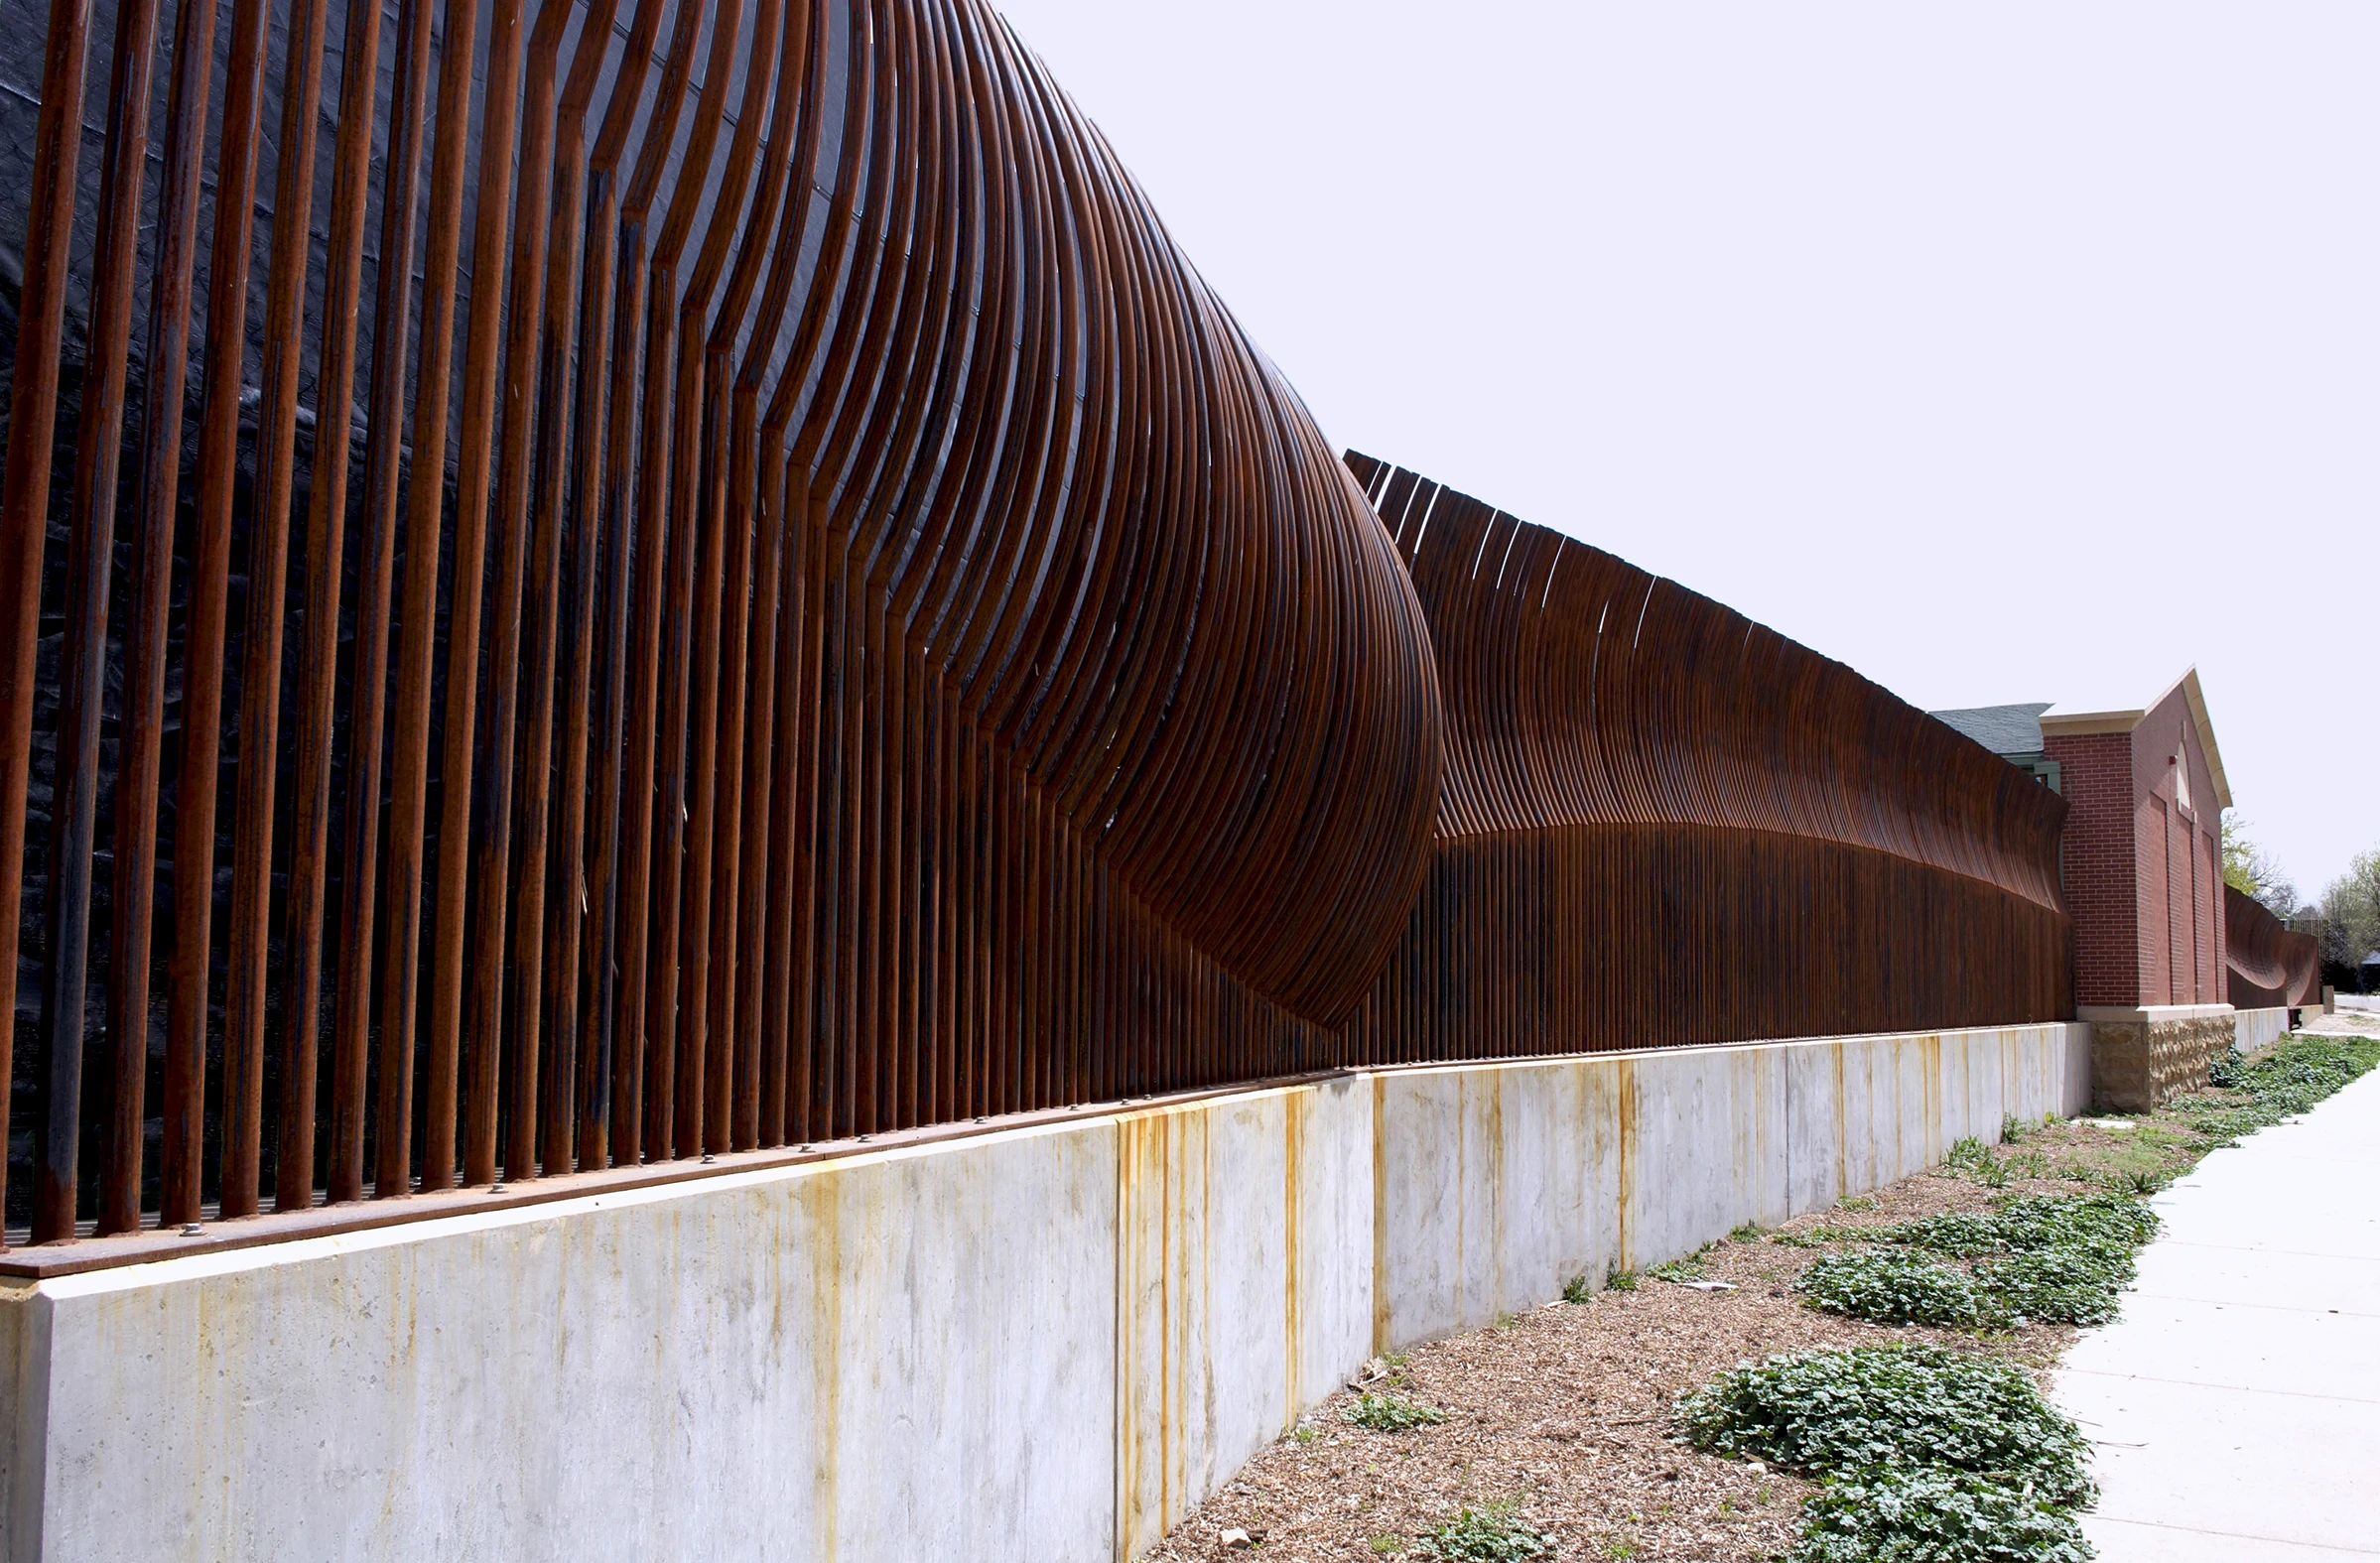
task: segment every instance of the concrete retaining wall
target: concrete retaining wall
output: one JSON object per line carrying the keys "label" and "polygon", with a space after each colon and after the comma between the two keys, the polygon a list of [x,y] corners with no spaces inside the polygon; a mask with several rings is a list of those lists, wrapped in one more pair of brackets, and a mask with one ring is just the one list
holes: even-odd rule
{"label": "concrete retaining wall", "polygon": [[2236,1045],[2244,1052],[2251,1052],[2277,1041],[2289,1031],[2289,1008],[2276,1007],[2237,1010],[2235,1023]]}
{"label": "concrete retaining wall", "polygon": [[1996,1135],[2004,1113],[2078,1112],[2089,1094],[2087,1028],[2047,1025],[1377,1072],[551,1204],[45,1280],[0,1291],[0,1521],[12,1559],[496,1557],[1105,1560],[1135,1555],[1374,1355],[1557,1296],[1564,1280],[1676,1256],[1748,1220],[1770,1224],[1928,1165],[1961,1134]]}

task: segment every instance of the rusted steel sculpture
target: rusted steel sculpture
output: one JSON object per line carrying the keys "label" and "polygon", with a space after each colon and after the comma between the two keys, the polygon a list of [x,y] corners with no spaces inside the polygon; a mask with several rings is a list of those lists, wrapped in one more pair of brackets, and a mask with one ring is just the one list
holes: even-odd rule
{"label": "rusted steel sculpture", "polygon": [[[94,197],[77,198],[89,0],[54,0],[31,175],[0,530],[0,941],[32,957],[41,1018],[18,1070],[35,1176],[15,1198],[36,1242],[425,1191],[762,1148],[1351,1063],[2050,1016],[2065,1008],[2053,800],[1840,668],[1619,563],[1359,460],[1387,521],[1172,243],[1106,144],[982,0],[457,0],[328,2],[232,0],[221,69],[206,4],[177,7],[168,81],[153,83],[159,0],[120,0]],[[202,165],[220,91],[211,208]]]}
{"label": "rusted steel sculpture", "polygon": [[1846,668],[1670,582],[1403,470],[1349,456],[1412,574],[1436,646],[1449,736],[1430,872],[1399,947],[1348,1033],[1351,1056],[1403,1059],[1495,1056],[2020,1021],[2070,1014],[2068,933],[2057,890],[2056,845],[2065,805],[2014,767]]}
{"label": "rusted steel sculpture", "polygon": [[2225,884],[2223,912],[2228,988],[2227,1001],[2237,1008],[2295,1007],[2321,1003],[2318,942],[2311,935],[2292,931],[2258,901]]}
{"label": "rusted steel sculpture", "polygon": [[[1420,877],[1441,741],[1426,634],[1402,567],[1299,402],[1204,288],[1104,143],[982,3],[495,1],[481,86],[472,79],[474,7],[404,0],[384,41],[378,3],[351,4],[328,69],[326,5],[300,0],[287,40],[275,200],[251,233],[247,198],[217,206],[197,402],[184,398],[213,12],[184,5],[166,115],[162,238],[137,272],[155,0],[128,0],[117,22],[100,209],[74,210],[72,165],[87,11],[56,10],[6,476],[5,818],[26,820],[35,638],[70,231],[88,221],[99,238],[80,403],[57,444],[73,466],[56,803],[48,824],[34,1239],[167,1223],[344,1199],[796,1141],[1300,1068],[1365,993]],[[262,0],[236,0],[219,187],[257,184]],[[312,209],[314,102],[335,95],[328,207]],[[129,368],[140,482],[120,499],[113,471]],[[85,951],[107,934],[104,1036],[85,1025]],[[243,640],[225,648],[226,561],[236,552],[249,578]],[[150,1050],[151,930],[167,950],[162,1061]],[[110,540],[132,544],[130,611],[108,622]],[[231,769],[227,852],[210,873],[217,750]],[[260,363],[241,362],[250,281],[267,290]],[[110,915],[92,917],[94,847],[113,850]],[[130,667],[120,700],[99,678],[112,633]],[[192,612],[167,665],[170,575]],[[20,879],[0,875],[0,935],[14,938]],[[113,783],[114,833],[102,839],[93,801]],[[101,706],[125,735],[103,768]]]}

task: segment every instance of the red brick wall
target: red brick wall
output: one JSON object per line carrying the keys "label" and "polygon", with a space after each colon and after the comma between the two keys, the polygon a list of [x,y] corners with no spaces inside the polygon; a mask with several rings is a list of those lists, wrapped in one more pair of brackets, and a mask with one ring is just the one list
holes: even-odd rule
{"label": "red brick wall", "polygon": [[2214,1001],[2210,993],[2211,985],[2205,968],[2205,954],[2211,948],[2213,908],[2207,904],[2208,875],[2201,848],[2201,839],[2193,824],[2186,842],[2191,866],[2189,939],[2190,994],[2186,1002],[2199,1003]]}
{"label": "red brick wall", "polygon": [[2140,1001],[2140,880],[2137,865],[2131,741],[2124,733],[2049,738],[2046,752],[2060,763],[2062,789],[2070,810],[2065,830],[2062,864],[2065,895],[2075,931],[2077,1003],[2131,1005]]}
{"label": "red brick wall", "polygon": [[2219,811],[2211,808],[2201,813],[2198,839],[2201,881],[2205,888],[2201,926],[2200,956],[2201,968],[2199,1003],[2226,1002],[2228,982],[2222,953],[2223,931],[2223,902],[2219,843],[2219,822],[2214,832],[2207,829],[2209,820],[2219,821]]}
{"label": "red brick wall", "polygon": [[2131,1002],[2153,1004],[2170,1002],[2174,965],[2173,832],[2169,805],[2153,793],[2140,801],[2137,848],[2140,871],[2138,877],[2140,943],[2138,983]]}
{"label": "red brick wall", "polygon": [[2064,890],[2075,928],[2077,1004],[2119,1006],[2224,1002],[2218,812],[2211,773],[2184,697],[2179,687],[2128,733],[2049,734],[2046,751],[2061,765],[2063,791],[2070,808],[2063,848]]}
{"label": "red brick wall", "polygon": [[2160,801],[2168,836],[2169,888],[2168,979],[2162,984],[2143,983],[2142,1004],[2212,1004],[2226,1001],[2226,985],[2222,980],[2219,808],[2201,740],[2184,697],[2178,689],[2147,716],[2131,736],[2136,788],[2142,796]]}

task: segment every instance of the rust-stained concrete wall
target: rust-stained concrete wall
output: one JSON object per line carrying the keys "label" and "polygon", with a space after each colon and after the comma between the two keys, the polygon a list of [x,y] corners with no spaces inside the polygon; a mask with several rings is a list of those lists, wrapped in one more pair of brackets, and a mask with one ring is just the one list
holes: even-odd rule
{"label": "rust-stained concrete wall", "polygon": [[2289,1018],[2290,1010],[2287,1006],[2237,1010],[2235,1020],[2235,1045],[2243,1052],[2253,1052],[2277,1041],[2290,1030]]}
{"label": "rust-stained concrete wall", "polygon": [[1578,1274],[1599,1285],[1611,1267],[1638,1268],[1684,1253],[1748,1221],[1769,1226],[1932,1165],[1964,1134],[1996,1141],[2004,1115],[2080,1112],[2088,1100],[2086,1028],[2049,1024],[1931,1034],[1908,1034],[1424,1068],[1372,1076],[1375,1099],[1373,1346],[1376,1352],[1494,1323],[1500,1314],[1550,1300]]}
{"label": "rust-stained concrete wall", "polygon": [[10,1513],[13,1557],[38,1517],[42,1558],[1068,1558],[1105,1556],[1109,1535],[1115,1251],[1115,1134],[1063,1126],[984,1139],[42,1281],[41,1357],[52,1396],[40,1513]]}
{"label": "rust-stained concrete wall", "polygon": [[2089,1085],[2086,1028],[2039,1026],[1382,1071],[532,1207],[48,1280],[0,1295],[0,1519],[12,1559],[493,1557],[1106,1560],[1137,1554],[1372,1355],[1552,1299],[1569,1277],[1670,1258],[1748,1220],[1771,1223],[1927,1165],[1961,1134],[1996,1135],[2003,1114],[2080,1110]]}
{"label": "rust-stained concrete wall", "polygon": [[[1370,1353],[1373,1215],[1371,1095],[1366,1077],[1350,1077],[1127,1112],[1114,1118],[1118,1172],[1116,1303],[1116,1513],[1124,1555],[1137,1556],[1252,1456],[1352,1374]],[[1020,1438],[1051,1436],[1041,1429],[1019,1429]]]}

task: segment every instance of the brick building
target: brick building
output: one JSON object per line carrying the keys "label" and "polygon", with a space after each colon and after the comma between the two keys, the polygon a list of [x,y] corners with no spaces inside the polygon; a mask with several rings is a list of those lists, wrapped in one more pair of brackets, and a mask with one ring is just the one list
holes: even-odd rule
{"label": "brick building", "polygon": [[2064,713],[2039,704],[1934,714],[2060,791],[2069,805],[2062,854],[2063,889],[2075,933],[2076,1016],[2094,1024],[2094,1096],[2108,1107],[2138,1110],[2160,1102],[2188,1080],[2202,1079],[2206,1061],[2234,1038],[2233,1010],[2228,1002],[2219,820],[2232,799],[2194,668],[2141,710]]}

